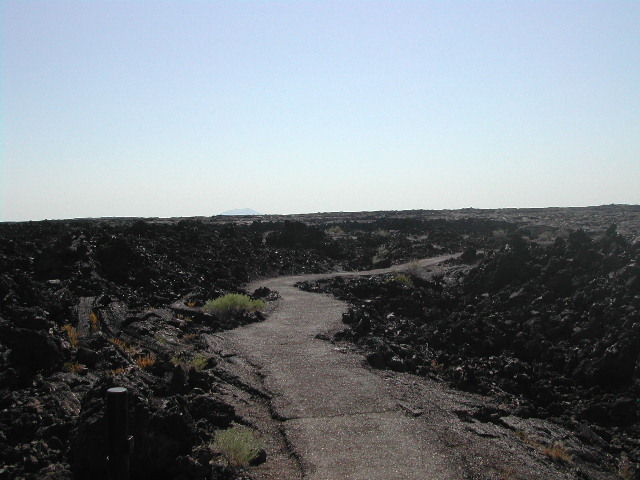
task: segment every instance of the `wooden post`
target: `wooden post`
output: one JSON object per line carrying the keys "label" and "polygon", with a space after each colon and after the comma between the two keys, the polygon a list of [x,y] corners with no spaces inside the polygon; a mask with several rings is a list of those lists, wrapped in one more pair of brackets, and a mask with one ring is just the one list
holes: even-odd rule
{"label": "wooden post", "polygon": [[108,478],[111,480],[129,480],[129,459],[133,445],[133,438],[128,435],[128,404],[127,389],[121,387],[108,388],[107,395],[108,448]]}

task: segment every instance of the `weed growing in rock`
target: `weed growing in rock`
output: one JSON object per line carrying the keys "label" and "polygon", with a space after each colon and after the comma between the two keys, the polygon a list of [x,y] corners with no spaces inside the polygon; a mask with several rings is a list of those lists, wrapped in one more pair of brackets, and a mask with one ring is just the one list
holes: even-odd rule
{"label": "weed growing in rock", "polygon": [[196,354],[192,360],[192,364],[195,369],[199,371],[202,370],[208,366],[209,361],[208,357],[204,354]]}
{"label": "weed growing in rock", "polygon": [[383,245],[378,248],[375,255],[373,256],[372,261],[375,264],[379,263],[386,259],[389,255],[389,252],[387,248]]}
{"label": "weed growing in rock", "polygon": [[144,369],[142,370],[147,369],[151,367],[156,363],[156,359],[154,355],[150,354],[142,356],[138,357],[137,356],[136,362],[139,368]]}
{"label": "weed growing in rock", "polygon": [[515,435],[519,438],[526,444],[530,446],[539,450],[543,450],[543,446],[540,443],[536,441],[526,432],[522,430],[515,431]]}
{"label": "weed growing in rock", "polygon": [[241,312],[252,312],[263,308],[267,305],[263,300],[257,299],[256,300],[252,299],[247,295],[239,294],[227,294],[216,299],[207,301],[203,308],[204,312],[214,313],[222,317],[230,317]]}
{"label": "weed growing in rock", "polygon": [[67,362],[64,365],[64,370],[70,373],[78,374],[84,372],[82,371],[86,370],[86,366],[79,363],[75,363]]}
{"label": "weed growing in rock", "polygon": [[554,444],[544,449],[542,452],[554,461],[559,462],[567,462],[567,463],[572,461],[572,457],[567,450],[563,445],[558,443],[554,443]]}
{"label": "weed growing in rock", "polygon": [[389,281],[395,282],[407,287],[411,288],[415,286],[414,285],[413,281],[409,276],[405,274],[399,273],[400,274],[396,274],[389,278]]}
{"label": "weed growing in rock", "polygon": [[635,476],[634,467],[626,456],[623,456],[619,463],[618,470],[618,474],[621,479],[626,480],[634,480]]}
{"label": "weed growing in rock", "polygon": [[411,261],[407,267],[407,271],[409,275],[414,276],[418,276],[420,269],[420,265],[419,260],[415,259]]}
{"label": "weed growing in rock", "polygon": [[100,322],[99,318],[95,312],[91,310],[90,317],[90,330],[92,333],[100,330]]}
{"label": "weed growing in rock", "polygon": [[502,471],[501,474],[501,480],[514,480],[517,478],[513,469],[507,469],[509,470]]}
{"label": "weed growing in rock", "polygon": [[191,357],[185,354],[180,355],[172,357],[171,361],[174,365],[178,365],[188,369],[192,367],[199,371],[205,369],[209,364],[209,359],[206,354],[201,353]]}
{"label": "weed growing in rock", "polygon": [[69,324],[68,324],[63,327],[63,328],[67,333],[69,340],[69,341],[73,347],[77,347],[78,343],[78,337],[76,328]]}
{"label": "weed growing in rock", "polygon": [[199,339],[199,335],[197,334],[187,334],[182,337],[182,341],[187,342],[194,342],[198,340]]}
{"label": "weed growing in rock", "polygon": [[134,345],[132,345],[125,341],[115,337],[113,337],[109,339],[109,341],[117,345],[131,355],[135,354],[138,350],[138,348]]}
{"label": "weed growing in rock", "polygon": [[265,452],[256,436],[252,430],[246,427],[240,426],[235,426],[226,430],[216,432],[213,442],[211,446],[214,451],[226,458],[227,462],[231,465],[239,467],[246,467],[252,465],[256,465],[263,462],[266,456]]}

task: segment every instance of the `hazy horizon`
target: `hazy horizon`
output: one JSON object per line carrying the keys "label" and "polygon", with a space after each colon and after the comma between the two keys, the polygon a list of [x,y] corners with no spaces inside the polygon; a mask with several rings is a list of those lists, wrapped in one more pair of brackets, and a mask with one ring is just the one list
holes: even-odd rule
{"label": "hazy horizon", "polygon": [[355,1],[314,2],[130,1],[90,2],[76,1],[30,2],[7,0],[1,4],[2,37],[0,221],[114,217],[182,217],[215,215],[233,209],[250,208],[266,214],[426,209],[574,207],[640,203],[640,2],[483,1],[425,2]]}
{"label": "hazy horizon", "polygon": [[[527,207],[490,207],[484,208],[468,207],[464,207],[452,209],[447,208],[435,209],[405,209],[355,210],[323,211],[288,213],[281,213],[275,212],[267,213],[259,212],[254,214],[250,213],[231,213],[229,211],[198,215],[157,216],[159,215],[149,216],[127,215],[117,216],[107,215],[95,217],[71,217],[49,218],[25,220],[6,220],[0,219],[0,223],[15,223],[37,221],[67,221],[90,220],[131,219],[159,219],[200,218],[234,216],[263,216],[267,217],[274,216],[322,215],[343,214],[406,212],[416,211],[439,212],[451,212],[476,210],[480,211],[487,210],[507,211],[514,210],[575,209],[586,209],[606,207],[640,207],[640,204],[603,204],[601,205],[569,206]],[[235,210],[246,210],[244,209],[232,209]]]}

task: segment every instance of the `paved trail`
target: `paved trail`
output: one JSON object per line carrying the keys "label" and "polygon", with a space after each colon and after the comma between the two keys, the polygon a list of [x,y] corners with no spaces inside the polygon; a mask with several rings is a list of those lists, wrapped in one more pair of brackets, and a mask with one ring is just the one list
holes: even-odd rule
{"label": "paved trail", "polygon": [[[446,449],[430,431],[429,422],[409,415],[399,406],[391,385],[378,375],[362,367],[362,356],[338,351],[331,343],[315,338],[316,334],[332,332],[343,328],[340,315],[346,310],[346,304],[329,296],[301,291],[293,286],[296,282],[337,275],[336,274],[282,277],[254,283],[250,288],[265,286],[279,292],[282,298],[276,311],[264,322],[226,332],[224,336],[230,348],[260,368],[266,388],[273,394],[272,407],[277,417],[281,419],[287,440],[301,462],[304,478],[310,480],[344,480],[463,479],[462,467],[444,453]],[[420,261],[421,266],[434,265],[451,257],[450,255]],[[384,273],[393,269],[357,273],[360,274]]]}

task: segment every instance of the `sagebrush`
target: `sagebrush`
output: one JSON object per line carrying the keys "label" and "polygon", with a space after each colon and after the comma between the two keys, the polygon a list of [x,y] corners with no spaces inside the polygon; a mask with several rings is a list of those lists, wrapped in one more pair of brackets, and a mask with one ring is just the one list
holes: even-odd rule
{"label": "sagebrush", "polygon": [[226,430],[216,432],[212,445],[212,449],[225,457],[229,464],[240,467],[246,467],[250,465],[255,465],[264,461],[264,451],[261,447],[261,443],[251,429],[243,426],[235,426]]}
{"label": "sagebrush", "polygon": [[240,294],[227,294],[217,298],[206,302],[203,308],[204,311],[216,314],[223,317],[228,317],[243,312],[252,312],[263,308],[267,305],[262,299],[251,299],[248,295]]}

